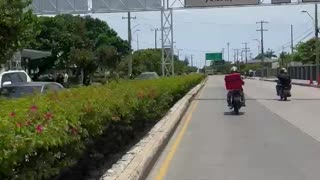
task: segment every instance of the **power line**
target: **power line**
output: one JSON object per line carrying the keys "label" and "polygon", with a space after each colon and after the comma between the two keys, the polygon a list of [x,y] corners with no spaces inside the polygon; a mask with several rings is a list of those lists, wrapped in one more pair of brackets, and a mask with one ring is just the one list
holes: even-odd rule
{"label": "power line", "polygon": [[[187,21],[175,20],[175,23],[193,24],[197,24],[210,25],[215,25],[236,26],[242,25],[245,26],[252,25],[252,26],[255,24],[249,23],[243,23],[239,24],[229,23],[220,23],[205,21]],[[139,17],[139,19],[141,19],[149,21],[160,21],[160,19],[155,19],[157,18],[152,19],[152,18]],[[279,23],[273,23],[273,25],[281,25],[286,26],[284,25],[289,25],[291,24],[286,24],[282,23],[278,24]],[[294,24],[297,25],[304,25],[307,23],[300,23],[298,24]]]}
{"label": "power line", "polygon": [[[301,41],[302,36],[303,37],[305,37],[306,34],[310,34],[310,31],[314,32],[313,31],[314,27],[313,26],[309,28],[305,31],[299,35],[294,38],[293,42],[295,43],[299,41]],[[280,46],[279,45],[276,49],[275,47],[275,52],[281,51],[280,50],[284,47],[289,47],[291,45],[291,41],[289,41],[285,43]]]}
{"label": "power line", "polygon": [[[314,32],[312,31],[305,36],[299,40],[299,42],[303,41],[311,35],[313,35]],[[285,49],[290,47],[290,45],[286,45],[288,46],[282,46],[282,50],[281,48],[279,48],[274,52],[281,52],[284,47]]]}
{"label": "power line", "polygon": [[265,21],[259,21],[261,22],[257,22],[255,23],[260,24],[260,29],[256,30],[261,32],[261,50],[262,60],[262,64],[264,64],[264,32],[269,30],[265,29],[264,28],[264,24],[265,24],[269,23]]}
{"label": "power line", "polygon": [[247,65],[248,59],[248,54],[249,50],[248,46],[248,42],[244,42],[243,44],[245,45],[245,48],[243,49],[245,53],[245,61]]}

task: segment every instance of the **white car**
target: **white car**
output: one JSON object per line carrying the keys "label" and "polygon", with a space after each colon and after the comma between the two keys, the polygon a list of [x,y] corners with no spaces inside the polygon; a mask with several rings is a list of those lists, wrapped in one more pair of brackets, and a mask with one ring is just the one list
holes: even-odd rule
{"label": "white car", "polygon": [[21,83],[32,82],[32,80],[28,74],[25,71],[21,70],[11,70],[7,71],[4,71],[0,72],[0,88],[2,88],[4,86],[9,85],[15,83]]}
{"label": "white car", "polygon": [[140,74],[137,78],[137,79],[142,80],[157,79],[159,78],[158,74],[155,72],[144,72]]}

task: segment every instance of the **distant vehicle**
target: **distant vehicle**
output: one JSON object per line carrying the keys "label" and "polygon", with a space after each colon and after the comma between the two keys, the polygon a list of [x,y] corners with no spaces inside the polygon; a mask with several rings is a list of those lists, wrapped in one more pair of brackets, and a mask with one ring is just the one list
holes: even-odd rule
{"label": "distant vehicle", "polygon": [[143,72],[145,73],[141,73],[137,78],[137,79],[142,80],[154,79],[158,79],[159,77],[157,73],[155,72]]}
{"label": "distant vehicle", "polygon": [[64,88],[62,85],[54,82],[29,82],[25,83],[16,83],[7,85],[1,88],[0,92],[0,96],[2,97],[9,98],[18,98],[29,95],[36,94],[41,93],[39,94],[44,94],[49,92],[53,92],[63,90]]}
{"label": "distant vehicle", "polygon": [[2,88],[4,86],[9,85],[15,83],[23,83],[32,82],[31,78],[29,76],[25,71],[21,70],[8,70],[10,71],[6,71],[0,72],[0,88]]}

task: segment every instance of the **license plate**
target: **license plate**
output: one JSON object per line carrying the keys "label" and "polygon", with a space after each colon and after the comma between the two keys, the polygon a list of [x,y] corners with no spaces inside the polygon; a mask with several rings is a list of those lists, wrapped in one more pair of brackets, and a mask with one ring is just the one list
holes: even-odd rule
{"label": "license plate", "polygon": [[284,90],[284,92],[283,90],[284,94],[289,94],[290,92],[290,90]]}
{"label": "license plate", "polygon": [[236,101],[240,101],[241,99],[241,97],[234,97],[235,102]]}

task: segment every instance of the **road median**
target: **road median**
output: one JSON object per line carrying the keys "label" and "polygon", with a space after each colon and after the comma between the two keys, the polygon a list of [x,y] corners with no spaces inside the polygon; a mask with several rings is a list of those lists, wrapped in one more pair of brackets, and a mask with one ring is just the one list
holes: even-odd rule
{"label": "road median", "polygon": [[129,151],[110,169],[99,179],[101,180],[137,180],[144,179],[147,175],[171,137],[182,118],[190,103],[203,87],[207,79],[206,79],[190,91],[179,101],[171,108],[165,117],[156,124],[146,136]]}

